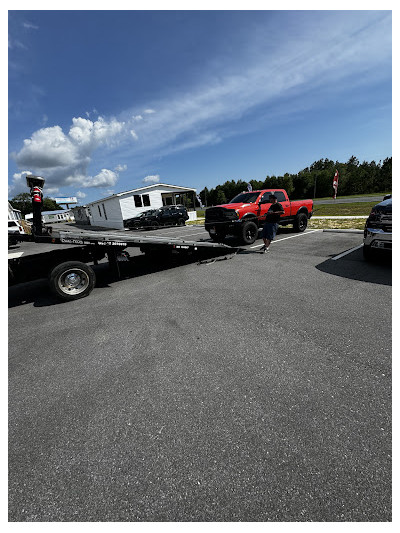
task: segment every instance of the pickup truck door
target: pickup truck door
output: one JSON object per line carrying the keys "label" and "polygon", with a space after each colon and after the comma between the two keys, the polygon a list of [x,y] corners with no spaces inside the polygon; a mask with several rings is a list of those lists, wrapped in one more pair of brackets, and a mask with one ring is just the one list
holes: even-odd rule
{"label": "pickup truck door", "polygon": [[[281,204],[284,210],[284,215],[281,215],[281,218],[289,217],[291,213],[291,204],[282,191],[277,191],[273,194],[275,194],[277,198],[277,202]],[[269,191],[264,193],[259,202],[260,213],[259,216],[261,220],[265,220],[265,215],[268,211],[271,205],[269,201],[269,195],[273,193],[273,191]]]}
{"label": "pickup truck door", "polygon": [[285,194],[281,191],[274,192],[277,197],[277,200],[282,206],[284,210],[284,215],[281,215],[281,218],[288,217],[291,215],[291,202],[286,198]]}
{"label": "pickup truck door", "polygon": [[270,192],[268,192],[263,194],[259,201],[259,208],[258,217],[262,222],[265,220],[265,216],[269,209],[271,205],[271,203],[269,200],[269,196]]}

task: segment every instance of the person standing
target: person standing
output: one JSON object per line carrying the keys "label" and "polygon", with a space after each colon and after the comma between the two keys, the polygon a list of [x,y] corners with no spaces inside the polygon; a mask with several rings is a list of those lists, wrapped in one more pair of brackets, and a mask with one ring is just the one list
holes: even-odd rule
{"label": "person standing", "polygon": [[284,214],[284,210],[282,205],[277,201],[277,197],[273,194],[269,194],[269,199],[271,203],[270,207],[266,214],[266,220],[262,232],[262,237],[265,245],[261,248],[261,252],[265,253],[269,251],[269,247],[271,242],[275,238],[277,231],[281,214]]}

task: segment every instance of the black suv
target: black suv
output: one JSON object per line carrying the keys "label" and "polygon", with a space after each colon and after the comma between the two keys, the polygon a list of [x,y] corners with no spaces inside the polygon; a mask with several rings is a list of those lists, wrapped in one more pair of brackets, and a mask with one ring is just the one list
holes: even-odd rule
{"label": "black suv", "polygon": [[365,225],[364,232],[364,244],[363,248],[364,256],[367,259],[373,258],[376,252],[392,252],[392,200],[391,196],[386,199],[373,207]]}
{"label": "black suv", "polygon": [[183,226],[189,218],[186,207],[179,205],[173,205],[169,206],[165,206],[157,209],[153,209],[143,212],[137,216],[126,220],[124,220],[124,227],[131,229],[138,228],[162,226],[163,225],[176,225]]}

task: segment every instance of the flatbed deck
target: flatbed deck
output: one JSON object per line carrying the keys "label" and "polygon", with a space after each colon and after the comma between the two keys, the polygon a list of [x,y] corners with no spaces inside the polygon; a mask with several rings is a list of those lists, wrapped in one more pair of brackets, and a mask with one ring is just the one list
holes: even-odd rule
{"label": "flatbed deck", "polygon": [[121,277],[120,264],[130,260],[126,248],[139,248],[141,252],[155,254],[160,258],[171,253],[193,255],[201,258],[236,253],[239,248],[203,239],[195,240],[188,233],[188,238],[152,231],[140,233],[120,230],[111,231],[58,228],[59,230],[37,235],[18,235],[18,241],[22,244],[9,248],[9,283],[13,284],[47,277],[53,292],[61,299],[70,300],[86,296],[95,286],[95,275],[88,263],[95,263],[107,256],[111,272],[117,278]]}
{"label": "flatbed deck", "polygon": [[204,248],[223,249],[227,251],[232,251],[238,249],[225,244],[212,242],[204,240],[194,240],[153,234],[149,235],[132,233],[117,231],[113,232],[105,231],[64,230],[55,231],[47,235],[24,235],[18,236],[18,240],[25,242],[34,242],[38,244],[50,246],[54,244],[81,245],[85,245],[114,246],[122,248],[131,247],[142,247],[146,245],[156,245],[167,246],[179,249],[193,249]]}

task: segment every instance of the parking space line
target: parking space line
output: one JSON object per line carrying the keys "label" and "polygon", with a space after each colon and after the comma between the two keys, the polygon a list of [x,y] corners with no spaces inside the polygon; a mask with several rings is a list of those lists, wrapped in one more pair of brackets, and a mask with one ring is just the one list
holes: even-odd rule
{"label": "parking space line", "polygon": [[331,258],[333,260],[337,260],[345,256],[362,247],[363,247],[363,244],[361,244],[357,246],[340,254],[336,256]]}
{"label": "parking space line", "polygon": [[[319,232],[324,231],[321,229],[318,229],[314,230],[310,230],[310,231],[294,235],[287,237],[282,238],[275,241],[272,241],[271,244],[273,244],[285,240],[310,234],[315,232]],[[264,246],[264,243],[249,247],[251,248],[255,248],[259,247]]]}

